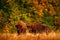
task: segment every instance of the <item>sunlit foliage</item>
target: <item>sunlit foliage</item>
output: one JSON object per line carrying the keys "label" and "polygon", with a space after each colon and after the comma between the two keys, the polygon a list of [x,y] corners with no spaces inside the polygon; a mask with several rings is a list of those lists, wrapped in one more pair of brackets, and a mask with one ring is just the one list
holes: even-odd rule
{"label": "sunlit foliage", "polygon": [[[15,24],[17,23],[17,21],[19,21],[19,20],[23,20],[24,22],[26,22],[26,23],[30,23],[35,21],[35,22],[39,22],[40,23],[46,24],[51,26],[55,26],[55,25],[59,24],[60,21],[57,22],[56,24],[55,24],[56,20],[60,20],[60,0],[0,0],[0,30],[2,28],[3,29],[5,27],[6,24],[9,24],[10,27],[12,29],[10,30],[11,32],[16,31]],[[12,31],[11,30],[12,30]]]}

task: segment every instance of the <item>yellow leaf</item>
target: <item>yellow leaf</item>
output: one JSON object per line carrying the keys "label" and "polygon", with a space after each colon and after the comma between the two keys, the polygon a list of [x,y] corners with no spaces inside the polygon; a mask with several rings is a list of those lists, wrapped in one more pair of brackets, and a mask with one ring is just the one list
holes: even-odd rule
{"label": "yellow leaf", "polygon": [[42,17],[44,14],[42,13],[38,14]]}

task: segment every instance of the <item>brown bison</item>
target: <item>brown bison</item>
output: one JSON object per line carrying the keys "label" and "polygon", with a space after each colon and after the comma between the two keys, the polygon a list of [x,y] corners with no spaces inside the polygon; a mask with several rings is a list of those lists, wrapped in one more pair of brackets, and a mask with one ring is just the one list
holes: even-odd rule
{"label": "brown bison", "polygon": [[19,24],[15,25],[17,29],[17,33],[19,34],[22,33],[26,33],[26,23],[25,23],[22,21],[18,21],[18,23]]}
{"label": "brown bison", "polygon": [[44,24],[38,23],[33,23],[27,26],[27,27],[30,33],[41,33],[45,32],[47,35],[50,31],[51,33],[51,31],[50,27]]}

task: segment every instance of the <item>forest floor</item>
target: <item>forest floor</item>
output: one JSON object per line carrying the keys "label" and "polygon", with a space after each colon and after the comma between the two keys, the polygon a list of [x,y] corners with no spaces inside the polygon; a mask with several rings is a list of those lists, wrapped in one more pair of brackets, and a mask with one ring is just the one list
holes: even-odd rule
{"label": "forest floor", "polygon": [[38,34],[34,34],[28,33],[19,35],[16,33],[13,34],[7,33],[0,34],[0,40],[60,40],[60,31],[59,33],[57,32],[58,33],[52,32],[47,35],[45,33],[41,34],[37,33]]}

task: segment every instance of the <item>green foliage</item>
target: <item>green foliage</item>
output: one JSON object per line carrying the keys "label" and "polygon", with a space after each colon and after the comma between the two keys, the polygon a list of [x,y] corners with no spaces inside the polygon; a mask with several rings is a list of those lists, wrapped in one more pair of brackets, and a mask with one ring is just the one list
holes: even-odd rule
{"label": "green foliage", "polygon": [[43,20],[42,22],[46,24],[51,25],[51,26],[54,25],[54,17],[47,12],[45,10]]}
{"label": "green foliage", "polygon": [[[26,0],[0,0],[0,29],[4,28],[4,27],[7,23],[11,26],[10,29],[11,27],[11,32],[16,32],[16,30],[15,25],[17,21],[22,20],[27,23],[31,23],[35,21],[36,22],[42,23],[45,24],[53,26],[50,28],[54,29],[55,28],[54,24],[54,20],[59,19],[60,17],[60,1],[58,0],[46,0],[48,1],[47,5],[45,1],[45,4],[44,1],[39,1],[41,0],[36,1]],[[50,8],[51,5],[51,10]],[[56,13],[55,15],[53,14]],[[35,3],[35,4],[34,5],[34,3]],[[38,4],[37,5],[37,3],[38,3]],[[50,12],[50,13],[49,14],[49,12]],[[51,16],[51,14],[52,14],[52,15]]]}

